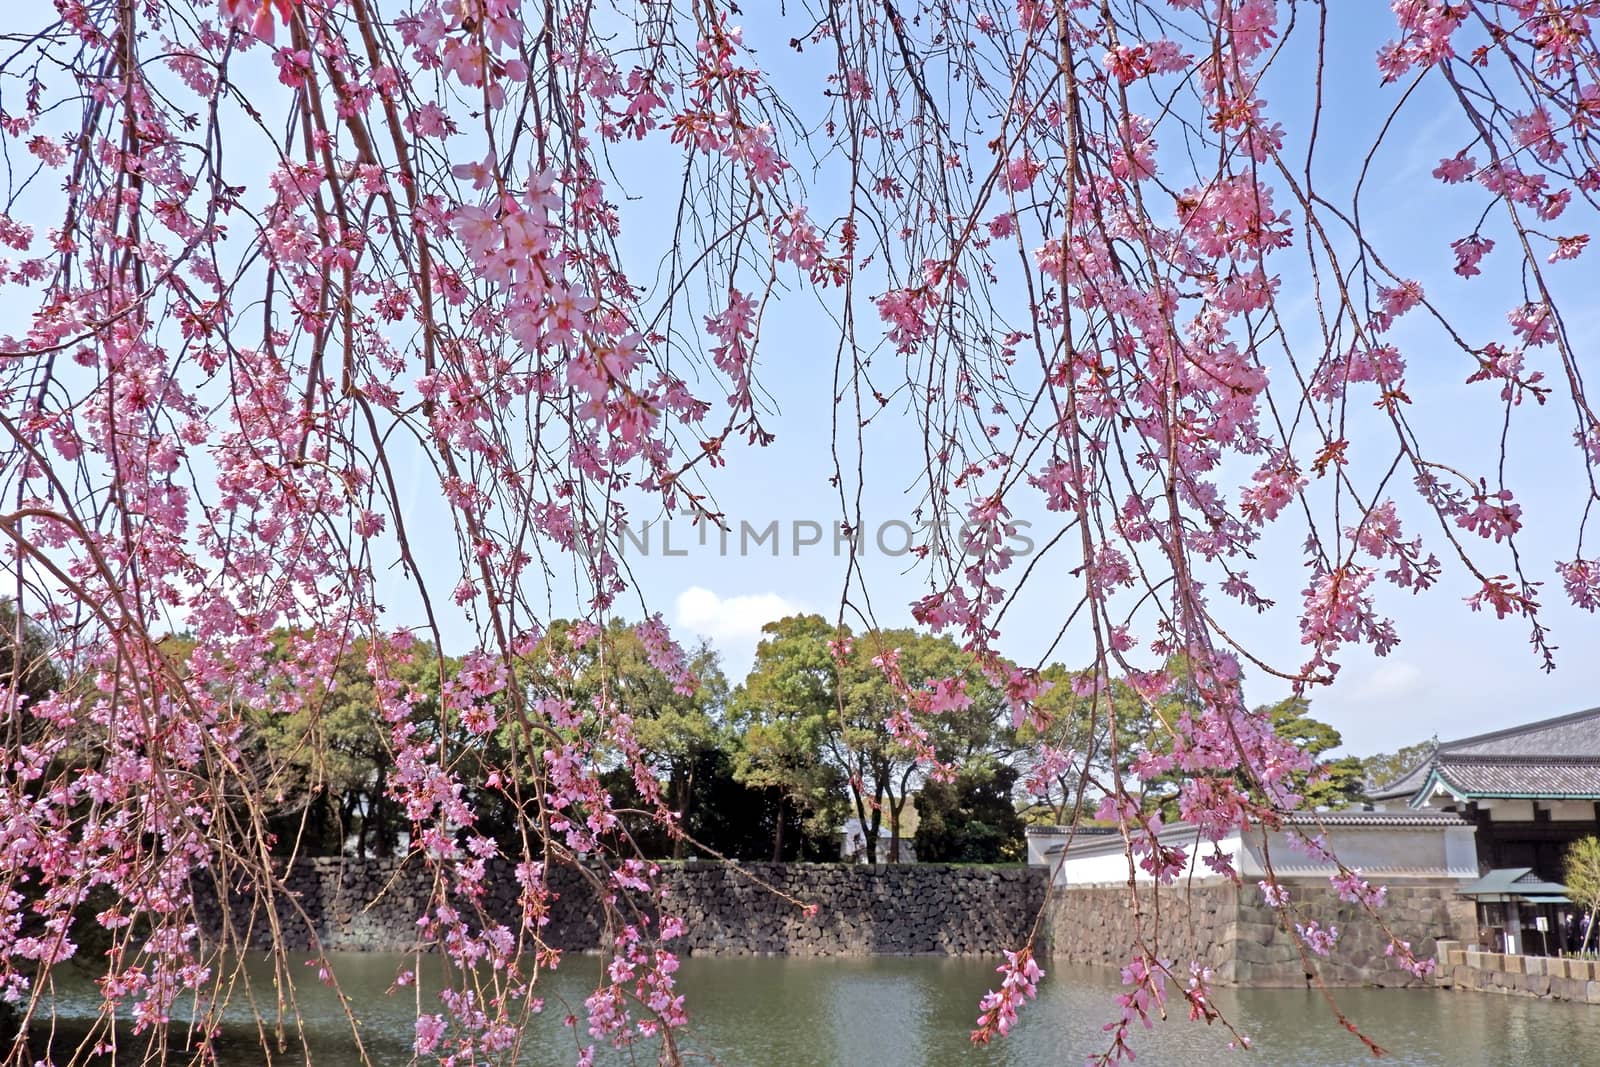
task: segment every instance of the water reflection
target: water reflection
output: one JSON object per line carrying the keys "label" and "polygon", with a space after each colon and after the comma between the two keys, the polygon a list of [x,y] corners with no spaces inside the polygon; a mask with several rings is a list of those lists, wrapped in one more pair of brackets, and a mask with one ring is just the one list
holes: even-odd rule
{"label": "water reflection", "polygon": [[[920,1067],[946,1064],[1025,1065],[1080,1062],[1109,1043],[1102,1025],[1113,1017],[1114,977],[1094,969],[1053,968],[1011,1039],[977,1049],[967,1040],[980,994],[996,980],[992,962],[926,959],[817,960],[686,959],[679,975],[695,1021],[683,1044],[694,1062],[783,1067]],[[1394,1056],[1386,1062],[1411,1065],[1600,1064],[1600,1008],[1473,993],[1381,990],[1338,990],[1339,1007]],[[1320,995],[1307,991],[1218,990],[1217,1004],[1255,1044],[1255,1056],[1229,1050],[1226,1030],[1187,1022],[1181,1005],[1174,1005],[1176,1018],[1136,1035],[1140,1062],[1162,1064],[1258,1063],[1330,1067],[1373,1062],[1358,1040],[1337,1026]],[[387,991],[406,962],[398,956],[337,957],[333,968],[354,1006],[365,1046],[375,1065],[409,1063],[417,990]],[[576,956],[540,981],[547,1008],[526,1030],[522,1062],[534,1067],[571,1064],[578,1046],[562,1017],[576,1011],[599,974],[596,960]],[[316,1064],[340,1065],[359,1062],[339,1001],[306,974],[298,1001]],[[230,1067],[257,1067],[269,1061],[258,1049],[253,1016],[242,1000],[230,1008],[221,1059]],[[98,1005],[94,987],[82,979],[57,984],[58,1019],[85,1024]],[[257,962],[250,967],[260,1000],[273,1001],[271,971]],[[601,1054],[601,1064],[650,1063],[654,1057]],[[300,1061],[293,1052],[272,1062]],[[424,992],[424,1011],[436,1007]]]}

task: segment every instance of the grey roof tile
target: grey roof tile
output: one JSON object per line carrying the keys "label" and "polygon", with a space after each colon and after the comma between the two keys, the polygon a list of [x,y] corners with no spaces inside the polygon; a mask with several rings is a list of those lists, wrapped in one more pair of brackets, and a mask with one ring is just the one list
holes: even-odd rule
{"label": "grey roof tile", "polygon": [[1584,756],[1600,758],[1600,707],[1444,743],[1439,746],[1439,753],[1457,756]]}
{"label": "grey roof tile", "polygon": [[1562,760],[1517,758],[1467,760],[1444,754],[1439,760],[1438,773],[1448,786],[1469,796],[1500,797],[1533,796],[1545,797],[1600,798],[1600,759],[1582,759]]}
{"label": "grey roof tile", "polygon": [[1396,779],[1369,792],[1371,798],[1381,800],[1413,795],[1422,788],[1434,771],[1459,792],[1484,796],[1538,796],[1600,797],[1600,707],[1440,743],[1427,759]]}

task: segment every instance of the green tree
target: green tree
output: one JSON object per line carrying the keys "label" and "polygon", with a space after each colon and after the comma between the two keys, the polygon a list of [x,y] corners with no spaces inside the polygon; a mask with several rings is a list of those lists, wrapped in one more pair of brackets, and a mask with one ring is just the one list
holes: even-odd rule
{"label": "green tree", "polygon": [[[260,790],[283,849],[306,848],[313,852],[339,853],[353,832],[358,855],[391,855],[406,824],[387,793],[392,766],[387,725],[379,718],[374,681],[367,668],[368,646],[365,639],[355,638],[334,667],[331,684],[316,684],[302,690],[283,679],[281,710],[252,717],[250,724],[261,763]],[[424,696],[418,724],[435,724],[441,668],[431,644],[418,643],[408,663],[396,664],[397,679]],[[298,659],[300,636],[289,631],[272,634],[278,661],[292,662]],[[457,666],[448,656],[443,664],[447,675]],[[175,652],[181,647],[181,638],[172,642]]]}
{"label": "green tree", "polygon": [[[1303,795],[1306,808],[1322,810],[1336,810],[1357,803],[1364,795],[1364,776],[1362,762],[1358,757],[1349,756],[1322,762],[1308,775],[1298,775],[1291,787]],[[1275,731],[1280,737],[1289,740],[1314,760],[1343,744],[1341,736],[1335,727],[1309,716],[1310,700],[1300,697],[1291,697],[1256,711],[1268,715]]]}
{"label": "green tree", "polygon": [[[707,755],[723,747],[723,728],[729,692],[716,652],[704,643],[690,654],[688,666],[696,682],[691,693],[677,693],[673,681],[650,663],[648,652],[632,625],[614,619],[602,633],[582,643],[574,642],[572,622],[553,623],[540,646],[525,662],[531,688],[542,693],[557,692],[581,706],[604,700],[631,719],[641,758],[652,773],[664,781],[669,807],[676,813],[678,826],[689,828],[696,800],[696,779]],[[621,780],[632,775],[630,769],[626,775],[608,774],[606,781],[639,804],[643,800]],[[670,849],[673,858],[683,858],[686,842],[675,835]]]}
{"label": "green tree", "polygon": [[1378,788],[1396,780],[1425,761],[1439,745],[1438,738],[1434,736],[1428,740],[1403,747],[1392,753],[1380,753],[1361,760],[1364,781],[1369,788]]}
{"label": "green tree", "polygon": [[[700,772],[723,746],[723,722],[729,697],[729,686],[720,668],[718,653],[705,643],[693,652],[688,663],[697,683],[693,694],[677,694],[663,674],[649,667],[648,661],[630,659],[633,654],[643,655],[643,650],[634,636],[628,665],[620,675],[625,688],[624,704],[635,717],[635,734],[647,763],[665,778],[678,823],[693,832],[692,815],[696,813]],[[675,837],[672,852],[674,859],[685,856],[685,839]]]}
{"label": "green tree", "polygon": [[[29,704],[37,703],[65,684],[65,676],[52,654],[52,643],[49,633],[31,618],[17,610],[15,600],[0,600],[0,690],[7,693],[5,700],[7,705],[14,695]],[[0,708],[10,716],[10,708],[0,704]]]}
{"label": "green tree", "polygon": [[[1342,744],[1342,737],[1334,727],[1309,715],[1310,701],[1302,697],[1290,697],[1271,705],[1257,706],[1254,714],[1267,716],[1278,736],[1291,742],[1315,762],[1313,769],[1288,776],[1284,784],[1293,792],[1303,797],[1303,807],[1313,810],[1336,810],[1357,803],[1365,794],[1361,761],[1355,757],[1343,757],[1327,762],[1318,758]],[[1155,798],[1167,822],[1177,821],[1180,817],[1178,801],[1182,778],[1177,774],[1167,774],[1147,783],[1147,795]],[[1236,784],[1242,789],[1251,788],[1241,773]]]}
{"label": "green tree", "polygon": [[965,765],[951,782],[928,781],[915,796],[919,821],[914,840],[917,860],[927,862],[995,863],[1020,860],[1025,854],[1025,826],[1012,797],[1019,772],[1012,766],[981,758]]}
{"label": "green tree", "polygon": [[[703,753],[697,779],[697,802],[688,826],[694,840],[721,855],[737,859],[815,860],[834,857],[831,826],[812,824],[795,806],[785,803],[780,791],[744,784],[735,775],[735,749],[727,747]],[[771,856],[771,843],[776,838],[782,841],[782,851],[775,857]]]}
{"label": "green tree", "polygon": [[1052,663],[1039,672],[1050,687],[1035,700],[1039,721],[1026,721],[1015,731],[1018,743],[1032,750],[1045,743],[1057,750],[1074,752],[1077,757],[1054,777],[1047,795],[1035,797],[1024,817],[1029,821],[1059,826],[1093,815],[1080,810],[1080,788],[1086,776],[1107,785],[1126,774],[1128,763],[1135,753],[1156,742],[1153,733],[1159,722],[1133,688],[1120,678],[1111,681],[1109,707],[1106,699],[1079,695],[1074,688],[1074,678],[1083,673]]}
{"label": "green tree", "polygon": [[752,671],[732,696],[730,718],[737,740],[733,755],[735,778],[752,788],[771,791],[777,797],[778,814],[773,823],[772,858],[782,859],[790,811],[800,816],[808,827],[825,834],[831,832],[833,822],[842,812],[843,781],[839,768],[825,761],[824,745],[838,702],[838,673],[827,644],[836,634],[835,627],[819,615],[794,615],[766,624]]}
{"label": "green tree", "polygon": [[[873,659],[897,652],[901,676],[909,687],[920,687],[945,678],[962,678],[969,706],[920,719],[939,759],[961,762],[993,746],[1003,734],[1004,701],[973,660],[951,640],[904,630],[884,630],[856,636],[816,615],[787,617],[765,627],[754,670],[736,700],[736,721],[745,728],[742,776],[781,788],[787,796],[821,809],[818,794],[840,779],[847,790],[849,807],[864,830],[868,862],[877,862],[879,837],[886,821],[890,831],[889,861],[897,861],[901,818],[908,797],[923,775],[917,754],[886,725],[905,700]],[[831,641],[849,642],[849,651],[834,657]]]}
{"label": "green tree", "polygon": [[929,731],[932,748],[938,759],[962,764],[984,751],[995,738],[1006,709],[1001,693],[987,681],[974,659],[948,638],[899,629],[870,632],[855,639],[849,654],[840,660],[840,700],[824,741],[829,760],[843,770],[856,816],[864,830],[868,862],[876,862],[880,833],[886,816],[890,833],[888,862],[898,862],[902,815],[907,799],[924,772],[916,753],[890,730],[887,720],[904,704],[904,697],[873,660],[886,653],[898,652],[899,669],[906,686],[921,687],[950,677],[964,680],[969,706],[920,718],[919,723]]}
{"label": "green tree", "polygon": [[1588,911],[1589,918],[1581,951],[1586,952],[1593,934],[1597,914],[1600,910],[1600,838],[1588,836],[1572,842],[1567,851],[1564,868],[1564,879],[1569,899]]}
{"label": "green tree", "polygon": [[[1059,777],[1043,806],[1050,809],[1041,816],[1055,822],[1067,822],[1077,812],[1076,792],[1087,763],[1087,774],[1109,789],[1119,780],[1132,789],[1135,761],[1144,753],[1170,753],[1173,745],[1172,727],[1187,713],[1199,712],[1203,702],[1189,680],[1191,675],[1182,656],[1175,656],[1162,666],[1171,683],[1164,693],[1152,700],[1143,700],[1128,681],[1113,678],[1108,699],[1079,696],[1071,684],[1075,674],[1055,664],[1041,673],[1055,685],[1036,702],[1047,720],[1043,729],[1026,724],[1018,734],[1024,742],[1046,741],[1058,749],[1073,749],[1080,758]],[[1312,771],[1294,776],[1288,783],[1310,809],[1331,809],[1349,806],[1364,795],[1362,763],[1356,757],[1319,762]],[[1256,714],[1268,717],[1276,733],[1316,760],[1343,743],[1337,729],[1309,715],[1310,700],[1293,697],[1254,709]],[[1146,802],[1159,810],[1169,824],[1181,818],[1179,802],[1184,776],[1177,771],[1148,777],[1138,783]],[[1242,775],[1237,785],[1248,788]]]}

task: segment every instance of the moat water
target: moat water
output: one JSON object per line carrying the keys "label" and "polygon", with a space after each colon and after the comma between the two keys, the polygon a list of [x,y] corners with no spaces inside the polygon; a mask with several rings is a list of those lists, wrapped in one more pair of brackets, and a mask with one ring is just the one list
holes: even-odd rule
{"label": "moat water", "polygon": [[[692,1024],[682,1043],[686,1063],[750,1067],[922,1067],[947,1064],[1081,1064],[1110,1042],[1102,1026],[1115,1017],[1116,976],[1099,969],[1054,967],[1010,1037],[978,1049],[968,1039],[980,996],[997,981],[992,961],[927,959],[688,959],[682,964],[679,983],[689,999]],[[1412,1065],[1600,1065],[1600,1007],[1454,991],[1350,989],[1333,991],[1340,1011],[1391,1054],[1383,1062]],[[1216,1004],[1253,1046],[1251,1053],[1229,1048],[1232,1037],[1223,1027],[1190,1023],[1181,1000],[1170,1003],[1172,1018],[1133,1035],[1140,1063],[1193,1065],[1234,1063],[1315,1066],[1374,1063],[1365,1045],[1338,1024],[1321,994],[1308,990],[1217,990]],[[380,1067],[410,1063],[418,989],[390,990],[406,959],[382,955],[337,955],[331,962],[356,1019],[369,1062]],[[580,1040],[562,1022],[569,1010],[583,1017],[582,1001],[599,975],[594,958],[572,957],[539,981],[546,1008],[527,1028],[522,1062],[537,1067],[572,1063]],[[255,1020],[262,1018],[271,1031],[276,996],[267,967],[251,964],[257,1011],[237,992],[220,1043],[221,1063],[240,1066],[304,1062],[289,1024],[287,1055],[261,1053]],[[296,985],[299,1010],[314,1064],[335,1067],[362,1062],[338,998],[306,967]],[[56,986],[55,1004],[62,1037],[89,1024],[98,1004],[92,983],[62,978]],[[602,1049],[599,1064],[651,1064],[656,1057],[642,1047],[630,1055]],[[174,1054],[167,1062],[188,1063],[188,1054]],[[123,1043],[124,1056],[144,1043]]]}

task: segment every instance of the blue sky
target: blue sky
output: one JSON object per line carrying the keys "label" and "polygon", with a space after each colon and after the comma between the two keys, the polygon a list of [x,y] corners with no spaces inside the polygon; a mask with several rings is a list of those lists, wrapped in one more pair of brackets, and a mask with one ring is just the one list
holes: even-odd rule
{"label": "blue sky", "polygon": [[[657,527],[650,556],[630,553],[637,610],[661,611],[683,637],[704,636],[720,648],[729,678],[740,679],[748,668],[763,623],[794,611],[838,612],[846,567],[827,534],[822,545],[793,550],[794,523],[839,521],[838,495],[829,483],[835,329],[813,296],[794,286],[767,309],[758,374],[773,400],[763,421],[778,437],[767,449],[738,449],[706,485],[736,533],[726,554],[714,536],[703,546],[682,517],[673,521],[673,556],[664,555]],[[1570,608],[1557,588],[1546,587],[1544,617],[1561,649],[1556,673],[1542,672],[1519,621],[1471,613],[1462,600],[1476,589],[1448,559],[1443,581],[1421,597],[1384,588],[1378,606],[1396,620],[1403,643],[1386,659],[1350,649],[1336,683],[1313,694],[1315,713],[1342,730],[1347,750],[1362,754],[1571,711],[1600,703],[1600,627],[1594,617]],[[1505,339],[1504,309],[1517,282],[1512,258],[1486,259],[1484,276],[1467,283],[1453,275],[1449,242],[1465,234],[1482,203],[1478,189],[1445,188],[1428,174],[1464,143],[1462,125],[1436,84],[1423,87],[1376,159],[1363,202],[1364,215],[1392,266],[1417,279],[1463,327]],[[1316,169],[1319,186],[1345,195],[1398,89],[1380,86],[1373,57],[1393,30],[1387,9],[1371,4],[1360,17],[1330,18],[1328,77]],[[1521,412],[1508,471],[1528,521],[1521,547],[1531,569],[1549,580],[1552,560],[1571,558],[1584,483],[1565,414],[1554,404],[1543,413]],[[1429,448],[1475,472],[1492,470],[1496,408],[1491,391],[1462,384],[1470,368],[1427,331],[1408,324],[1395,334],[1409,357],[1414,424]],[[1304,579],[1299,544],[1304,532],[1291,523],[1269,530],[1250,573],[1279,604],[1264,616],[1217,606],[1229,630],[1272,663],[1292,669],[1305,659],[1295,618]],[[672,200],[680,161],[652,146],[623,145],[615,153],[631,272],[646,279],[670,232]],[[902,408],[867,432],[865,518],[869,525],[911,521],[921,438]],[[1035,661],[1059,628],[1073,560],[1063,557],[1037,574],[1002,626],[1001,649],[1020,661]],[[820,74],[786,45],[806,24],[765,12],[745,20],[745,38],[803,116],[822,113]],[[860,564],[875,618],[886,626],[910,625],[908,604],[926,591],[926,574],[869,546]],[[1264,94],[1290,131],[1289,155],[1302,153],[1291,118],[1306,113],[1312,70],[1303,26],[1296,46],[1279,59]],[[412,521],[441,567],[434,588],[448,589],[453,552],[447,529],[429,529],[427,473],[420,469]],[[1599,328],[1592,261],[1558,272],[1569,307]],[[1295,296],[1306,280],[1291,251],[1270,265],[1284,274],[1284,307],[1314,326],[1310,303]],[[1367,454],[1364,435],[1379,443],[1388,429],[1356,412],[1351,434],[1357,473],[1388,454],[1380,447]],[[819,220],[837,200],[838,171],[799,172]],[[739,552],[739,523],[763,530],[776,520],[781,532],[779,556],[764,546]],[[1402,516],[1438,552],[1441,541],[1401,488]],[[1259,677],[1247,687],[1252,702],[1284,696],[1284,685]],[[1070,638],[1055,658],[1079,666],[1090,654],[1080,638]],[[574,610],[572,589],[556,587],[549,600],[556,615]],[[409,597],[396,579],[389,618],[405,620]],[[1048,515],[1018,511],[1043,531]],[[662,516],[648,509],[635,512],[636,525]],[[463,624],[445,639],[471,640]],[[890,526],[885,541],[893,548],[901,531]],[[1598,328],[1574,331],[1582,339],[1600,335]]]}
{"label": "blue sky", "polygon": [[[1379,607],[1396,620],[1403,642],[1388,658],[1348,650],[1336,684],[1314,693],[1315,712],[1342,730],[1348,752],[1385,751],[1435,734],[1446,738],[1600,704],[1600,623],[1568,605],[1549,567],[1554,560],[1571,558],[1584,499],[1582,466],[1570,439],[1571,421],[1558,396],[1545,410],[1517,412],[1507,473],[1528,521],[1519,547],[1534,576],[1546,579],[1543,616],[1560,647],[1557,672],[1546,674],[1529,647],[1523,622],[1469,612],[1463,600],[1477,588],[1446,556],[1437,528],[1407,502],[1409,484],[1398,489],[1406,524],[1447,562],[1441,584],[1420,596],[1391,589],[1380,591]],[[838,611],[843,561],[817,547],[790,555],[789,524],[794,520],[838,518],[837,498],[826,481],[833,342],[804,297],[783,302],[766,333],[762,375],[783,406],[769,422],[779,440],[765,451],[738,456],[715,482],[718,503],[735,523],[781,521],[785,555],[728,556],[691,542],[686,556],[635,561],[642,594],[652,608],[720,645],[731,677],[743,674],[763,621],[789,610]],[[1363,199],[1363,214],[1391,266],[1422,283],[1459,325],[1485,339],[1509,339],[1503,316],[1518,283],[1515,260],[1505,254],[1486,260],[1484,276],[1468,282],[1453,275],[1449,242],[1468,233],[1483,203],[1481,189],[1442,186],[1428,172],[1467,140],[1439,83],[1420,88],[1374,161]],[[1353,9],[1335,8],[1330,19],[1328,78],[1315,174],[1335,201],[1347,191],[1400,89],[1380,86],[1373,57],[1393,32],[1387,8],[1370,4],[1363,17],[1340,19]],[[1395,335],[1409,359],[1413,422],[1428,449],[1476,473],[1493,474],[1498,413],[1495,391],[1463,384],[1471,367],[1420,323],[1408,322]],[[1265,615],[1222,609],[1228,627],[1271,662],[1291,668],[1304,660],[1294,616],[1304,582],[1299,542],[1304,532],[1291,523],[1270,531],[1250,572],[1279,604]],[[868,521],[907,519],[915,501],[902,491],[920,457],[903,424],[875,427],[869,442]],[[1022,661],[1036,657],[1060,624],[1060,587],[1045,574],[1003,627],[1002,648]],[[904,562],[871,551],[861,561],[881,623],[908,625],[907,603],[925,590]],[[1592,257],[1551,270],[1578,329],[1580,363],[1595,367],[1597,275]],[[1281,58],[1264,94],[1288,127],[1309,101],[1309,54],[1293,51]],[[1387,428],[1356,411],[1351,435],[1358,474],[1389,455],[1380,445]],[[745,39],[772,57],[795,29],[750,18]],[[1296,301],[1296,260],[1286,251],[1273,266],[1284,274],[1284,302],[1312,325],[1310,304]],[[1248,689],[1252,701],[1283,696],[1286,687],[1259,677]],[[1490,574],[1503,554],[1484,551]],[[1304,153],[1291,129],[1289,155]]]}
{"label": "blue sky", "polygon": [[[629,555],[642,610],[661,611],[681,632],[713,639],[735,681],[747,670],[762,624],[795,610],[837,614],[846,562],[825,543],[795,552],[790,539],[797,521],[829,528],[840,519],[829,454],[836,331],[813,297],[793,286],[768,308],[758,372],[773,401],[763,421],[778,437],[766,450],[738,449],[707,486],[737,532],[740,524],[780,524],[780,551],[721,552],[715,537],[702,547],[681,518],[673,526],[675,556],[655,552]],[[1600,705],[1600,623],[1567,605],[1558,587],[1546,585],[1544,618],[1560,648],[1558,672],[1545,675],[1528,647],[1523,623],[1468,612],[1463,600],[1474,588],[1449,561],[1441,585],[1419,597],[1385,588],[1378,606],[1396,620],[1403,642],[1386,660],[1348,651],[1337,683],[1313,694],[1315,713],[1343,731],[1349,752],[1383,751],[1436,734],[1447,737]],[[1482,203],[1480,190],[1443,187],[1427,173],[1466,139],[1435,85],[1421,90],[1378,158],[1368,185],[1363,214],[1394,267],[1420,281],[1464,329],[1486,340],[1508,338],[1503,316],[1518,283],[1514,260],[1504,254],[1485,261],[1485,275],[1468,283],[1452,275],[1449,242],[1467,234]],[[1330,19],[1328,91],[1316,175],[1336,201],[1344,194],[1398,89],[1380,87],[1373,56],[1393,29],[1384,5],[1337,6]],[[1552,582],[1551,561],[1571,558],[1583,500],[1582,466],[1570,441],[1570,417],[1557,400],[1544,412],[1518,412],[1507,473],[1526,512],[1522,556],[1533,574]],[[1426,329],[1409,321],[1395,335],[1409,357],[1414,424],[1431,451],[1477,473],[1493,470],[1497,410],[1492,389],[1464,385],[1469,368]],[[1273,662],[1292,669],[1305,659],[1294,618],[1304,580],[1297,526],[1271,529],[1250,573],[1279,604],[1265,616],[1219,608],[1229,630]],[[679,165],[658,147],[628,145],[614,152],[623,181],[627,265],[637,280],[649,280],[670,226],[676,184],[658,180]],[[865,518],[870,526],[911,520],[921,439],[904,409],[894,407],[868,430]],[[1000,648],[1022,662],[1037,660],[1059,627],[1076,560],[1062,557],[1038,573],[1003,624]],[[821,77],[786,44],[806,27],[803,18],[763,13],[746,19],[746,36],[802,115],[822,113]],[[435,521],[431,471],[411,457],[408,515],[438,600],[455,582],[453,534]],[[870,545],[860,564],[876,619],[885,626],[909,625],[908,604],[926,591],[925,575]],[[1591,258],[1552,268],[1587,366],[1596,367],[1594,339],[1600,336],[1600,281]],[[1282,59],[1264,94],[1287,127],[1308,101],[1308,55],[1293,51]],[[1292,251],[1268,263],[1283,274],[1290,330],[1315,324]],[[1386,454],[1375,415],[1354,414],[1355,472],[1368,477]],[[838,195],[838,172],[802,172],[817,218],[828,219]],[[417,602],[393,572],[380,587],[394,625],[413,620]],[[267,160],[239,132],[233,180],[259,181]],[[250,57],[260,78],[258,101],[283,98],[259,50]],[[1415,507],[1401,513],[1441,556],[1440,540]],[[1254,702],[1281,697],[1284,687],[1256,678],[1247,691]],[[1089,657],[1082,642],[1071,638],[1055,657],[1076,667]],[[569,584],[548,596],[552,614],[569,614],[575,603]],[[464,645],[472,638],[464,618],[447,623],[446,643]],[[45,191],[35,188],[23,206],[45,213]],[[1047,515],[1022,509],[1039,541]],[[636,522],[661,517],[644,509]],[[888,529],[891,548],[902,533]]]}

